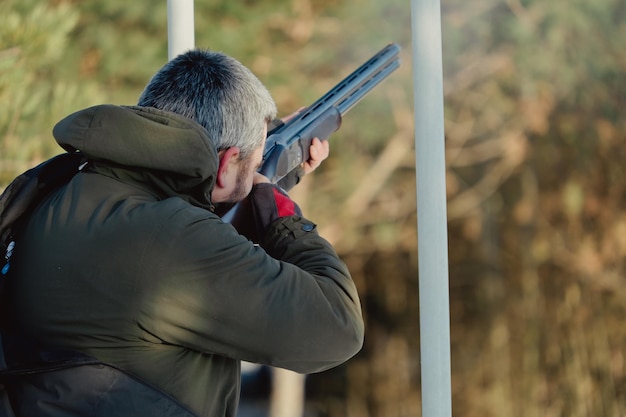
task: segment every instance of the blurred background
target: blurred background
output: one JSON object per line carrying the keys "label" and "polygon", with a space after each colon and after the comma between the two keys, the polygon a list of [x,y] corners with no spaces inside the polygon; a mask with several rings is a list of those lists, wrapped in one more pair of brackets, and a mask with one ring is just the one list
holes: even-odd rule
{"label": "blurred background", "polygon": [[[626,416],[626,46],[626,2],[622,0],[541,1],[537,0],[441,0],[442,11],[449,246],[453,415],[460,417],[520,416]],[[410,6],[409,0],[273,0],[255,1],[195,0],[196,46],[223,51],[249,66],[273,93],[282,116],[312,102],[390,41],[402,45],[402,67],[345,116],[342,128],[331,137],[331,156],[322,166],[291,193],[349,265],[362,297],[367,329],[364,349],[344,366],[306,378],[305,415],[322,417],[410,417],[421,416],[416,209]],[[143,2],[122,0],[1,0],[0,5],[0,191],[17,174],[61,151],[50,135],[54,124],[70,112],[101,103],[133,104],[152,74],[167,61],[167,0]],[[245,395],[262,405],[241,411],[263,416],[271,393],[272,372],[254,374],[263,382]]]}

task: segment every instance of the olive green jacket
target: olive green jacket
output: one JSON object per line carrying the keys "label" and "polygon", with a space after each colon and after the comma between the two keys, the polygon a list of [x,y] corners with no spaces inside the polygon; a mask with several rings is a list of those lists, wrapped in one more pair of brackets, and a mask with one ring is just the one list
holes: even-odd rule
{"label": "olive green jacket", "polygon": [[347,269],[328,242],[319,236],[309,220],[296,216],[281,219],[269,229],[264,249],[240,236],[234,228],[212,212],[211,196],[219,158],[207,131],[194,122],[171,113],[146,108],[103,105],[77,112],[58,123],[53,132],[59,144],[69,152],[80,150],[89,162],[68,184],[50,196],[34,213],[23,233],[17,239],[11,267],[16,278],[13,295],[15,319],[21,331],[47,345],[81,351],[123,369],[163,389],[202,416],[235,416],[238,403],[241,360],[281,367],[304,373],[318,372],[339,365],[357,353],[362,345],[364,328],[357,292]]}

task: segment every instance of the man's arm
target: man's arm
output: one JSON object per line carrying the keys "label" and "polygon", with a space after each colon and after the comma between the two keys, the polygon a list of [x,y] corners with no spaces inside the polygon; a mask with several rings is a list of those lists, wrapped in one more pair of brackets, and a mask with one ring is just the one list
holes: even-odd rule
{"label": "man's arm", "polygon": [[[288,199],[275,198],[280,191],[274,184],[258,184],[253,190],[250,201],[257,206],[255,217],[264,216],[270,223],[263,234],[260,247],[240,236],[234,228],[212,215],[208,217],[198,209],[182,210],[167,224],[178,231],[181,223],[186,224],[184,234],[172,234],[176,239],[162,236],[154,240],[160,242],[158,263],[152,266],[152,286],[154,293],[145,299],[146,304],[141,309],[140,326],[163,341],[190,349],[285,368],[304,373],[318,372],[341,364],[357,353],[363,344],[364,326],[358,294],[347,268],[330,244],[317,233],[315,224],[300,215]],[[268,213],[267,206],[276,206],[276,212]]]}

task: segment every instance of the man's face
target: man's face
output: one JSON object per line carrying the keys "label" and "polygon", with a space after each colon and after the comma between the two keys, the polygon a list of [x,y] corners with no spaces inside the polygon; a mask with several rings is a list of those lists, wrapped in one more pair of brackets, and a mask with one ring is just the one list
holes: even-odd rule
{"label": "man's face", "polygon": [[253,179],[255,174],[261,166],[265,143],[265,139],[262,144],[250,155],[246,158],[239,161],[239,166],[236,181],[235,188],[228,197],[226,202],[231,203],[236,203],[246,198],[250,192],[253,185]]}
{"label": "man's face", "polygon": [[240,153],[239,148],[235,147],[230,148],[220,151],[217,180],[211,196],[213,203],[217,204],[228,203],[235,203],[245,199],[251,190],[256,178],[260,177],[265,178],[256,173],[261,166],[265,143],[265,137],[267,134],[267,126],[265,126],[262,143],[249,155],[245,158],[240,158]]}

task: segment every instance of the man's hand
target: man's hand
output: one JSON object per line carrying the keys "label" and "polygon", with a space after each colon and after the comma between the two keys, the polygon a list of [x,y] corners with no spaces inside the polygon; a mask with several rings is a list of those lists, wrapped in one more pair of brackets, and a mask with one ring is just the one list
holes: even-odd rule
{"label": "man's hand", "polygon": [[259,174],[258,177],[261,182],[254,185],[249,195],[236,206],[233,216],[230,222],[237,230],[242,235],[248,238],[251,241],[263,245],[264,238],[270,226],[279,219],[287,216],[302,215],[300,208],[279,186],[270,183],[267,179],[263,181],[264,176]]}
{"label": "man's hand", "polygon": [[[329,142],[326,140],[321,140],[317,138],[314,138],[311,144],[309,151],[310,159],[301,165],[305,175],[314,171],[329,155]],[[254,177],[253,184],[266,183],[270,182],[268,178],[257,172]]]}
{"label": "man's hand", "polygon": [[317,138],[314,138],[309,149],[310,159],[303,163],[303,168],[306,175],[314,171],[329,155],[330,150],[329,147],[329,142],[326,140],[321,140]]}
{"label": "man's hand", "polygon": [[[326,140],[321,140],[318,138],[314,138],[309,149],[310,159],[302,164],[305,174],[308,174],[314,171],[329,155],[330,150],[329,147],[329,142]],[[302,107],[295,112],[280,119],[282,122],[286,123],[307,108]]]}
{"label": "man's hand", "polygon": [[[330,149],[329,142],[326,140],[321,140],[318,138],[314,138],[309,149],[309,159],[301,164],[299,171],[296,175],[297,179],[295,183],[299,182],[300,178],[305,175],[309,174],[319,167],[324,160],[329,157]],[[284,123],[286,123],[307,108],[303,107],[295,112],[280,119]],[[254,178],[253,183],[256,184],[270,181],[262,175],[257,173]]]}

